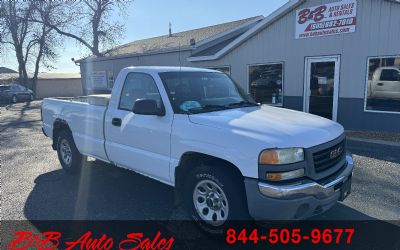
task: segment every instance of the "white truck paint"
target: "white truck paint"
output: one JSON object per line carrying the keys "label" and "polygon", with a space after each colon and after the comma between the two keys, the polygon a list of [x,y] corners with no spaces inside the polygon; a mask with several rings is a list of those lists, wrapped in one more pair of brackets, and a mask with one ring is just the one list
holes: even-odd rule
{"label": "white truck paint", "polygon": [[[171,67],[130,67],[122,70],[116,80],[111,96],[89,97],[68,100],[52,99],[44,99],[42,105],[43,131],[58,144],[54,134],[57,128],[56,123],[61,121],[68,126],[76,146],[80,154],[90,156],[145,175],[172,186],[176,186],[176,171],[182,162],[182,157],[189,152],[217,158],[228,162],[238,169],[245,183],[236,183],[245,186],[250,216],[254,218],[269,218],[266,212],[258,212],[266,207],[252,196],[252,192],[265,198],[266,203],[269,198],[278,199],[283,193],[291,195],[290,190],[283,191],[280,189],[293,187],[294,192],[300,192],[311,203],[309,212],[297,217],[301,218],[312,216],[315,208],[326,198],[318,200],[316,196],[322,190],[329,195],[329,208],[339,199],[338,190],[333,190],[333,183],[322,183],[312,179],[323,178],[313,170],[311,156],[306,154],[303,162],[272,167],[274,172],[283,172],[302,165],[311,177],[301,181],[301,188],[287,182],[275,185],[268,191],[266,186],[260,184],[274,184],[265,180],[264,171],[260,177],[263,168],[271,170],[271,166],[260,165],[259,160],[260,153],[266,149],[303,148],[305,153],[321,145],[329,145],[343,139],[344,128],[337,123],[317,116],[296,111],[268,106],[251,105],[196,113],[178,113],[174,110],[171,97],[173,91],[168,92],[159,73],[170,72],[180,74],[222,74],[216,71],[203,69]],[[165,111],[163,115],[143,115],[119,108],[122,90],[129,74],[145,74],[153,79],[159,92]],[[351,156],[346,156],[344,167],[330,174],[332,181],[344,181],[350,179],[353,167]],[[305,200],[293,199],[293,206],[286,202],[286,212],[277,213],[277,218],[295,218],[296,206]],[[263,194],[272,190],[277,197],[267,197]],[[114,126],[112,121],[117,118],[121,120],[120,126]],[[104,98],[104,102],[92,100]],[[345,150],[339,147],[337,152]],[[283,204],[273,203],[280,207]]]}
{"label": "white truck paint", "polygon": [[400,69],[396,67],[378,67],[374,72],[372,76],[372,80],[369,81],[369,86],[370,90],[369,92],[371,97],[376,98],[392,99],[396,99],[400,100]]}

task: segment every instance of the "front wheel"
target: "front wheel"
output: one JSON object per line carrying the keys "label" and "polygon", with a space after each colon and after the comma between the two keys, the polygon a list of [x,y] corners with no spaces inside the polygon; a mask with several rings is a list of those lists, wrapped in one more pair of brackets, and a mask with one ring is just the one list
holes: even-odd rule
{"label": "front wheel", "polygon": [[18,101],[18,99],[16,95],[13,95],[12,98],[12,103],[17,103]]}
{"label": "front wheel", "polygon": [[223,233],[233,220],[245,220],[249,219],[245,194],[243,187],[243,179],[227,171],[223,171],[217,167],[201,166],[196,168],[189,174],[185,187],[185,204],[191,216],[201,228],[211,233],[216,234]]}
{"label": "front wheel", "polygon": [[77,149],[72,136],[70,132],[63,130],[58,133],[57,138],[57,151],[58,157],[62,167],[66,172],[70,174],[74,174],[79,173],[81,169],[84,162],[84,158]]}

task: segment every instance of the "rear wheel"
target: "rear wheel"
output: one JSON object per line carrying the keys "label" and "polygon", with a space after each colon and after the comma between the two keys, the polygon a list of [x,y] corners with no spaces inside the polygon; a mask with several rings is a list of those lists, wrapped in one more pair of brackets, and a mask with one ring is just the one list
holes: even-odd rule
{"label": "rear wheel", "polygon": [[63,169],[68,173],[72,174],[79,173],[85,160],[85,158],[77,149],[72,136],[70,132],[63,130],[58,133],[57,138],[57,152],[59,160]]}
{"label": "rear wheel", "polygon": [[245,220],[249,219],[246,200],[243,188],[243,180],[229,171],[223,171],[217,167],[203,166],[194,169],[189,175],[185,187],[185,204],[191,216],[202,229],[208,232],[215,234],[223,233],[229,226],[233,220]]}

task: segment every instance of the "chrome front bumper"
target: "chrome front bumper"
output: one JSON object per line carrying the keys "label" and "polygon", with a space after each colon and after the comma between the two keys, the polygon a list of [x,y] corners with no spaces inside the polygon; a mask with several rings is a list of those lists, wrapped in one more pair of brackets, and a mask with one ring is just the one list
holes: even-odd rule
{"label": "chrome front bumper", "polygon": [[344,169],[337,177],[327,183],[323,185],[316,182],[311,181],[305,182],[289,185],[272,185],[262,182],[258,182],[259,191],[265,196],[270,198],[289,199],[302,197],[307,196],[313,196],[318,199],[323,199],[332,196],[335,192],[339,192],[339,188],[337,186],[345,182],[350,178],[351,178],[354,166],[352,157],[349,153],[346,157],[346,165]]}

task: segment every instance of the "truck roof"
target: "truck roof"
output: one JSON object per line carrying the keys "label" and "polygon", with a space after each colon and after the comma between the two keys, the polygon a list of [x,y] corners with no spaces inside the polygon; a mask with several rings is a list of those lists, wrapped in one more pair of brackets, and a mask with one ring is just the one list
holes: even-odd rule
{"label": "truck roof", "polygon": [[220,73],[220,71],[213,70],[209,69],[202,68],[188,67],[181,67],[177,66],[173,67],[169,66],[131,66],[133,67],[128,67],[125,69],[129,69],[135,71],[136,71],[157,73],[166,72],[216,72]]}

